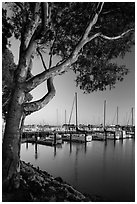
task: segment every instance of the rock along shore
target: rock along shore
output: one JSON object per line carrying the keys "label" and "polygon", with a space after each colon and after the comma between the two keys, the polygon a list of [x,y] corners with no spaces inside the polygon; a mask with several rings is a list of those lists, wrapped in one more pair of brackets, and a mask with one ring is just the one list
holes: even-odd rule
{"label": "rock along shore", "polygon": [[83,194],[64,181],[59,177],[54,178],[49,174],[45,171],[40,170],[39,168],[35,168],[34,166],[29,163],[25,163],[24,161],[21,161],[20,182],[21,180],[20,188],[14,192],[9,193],[5,193],[4,192],[2,201],[5,202],[94,202],[105,201],[99,196],[92,196],[84,194]]}

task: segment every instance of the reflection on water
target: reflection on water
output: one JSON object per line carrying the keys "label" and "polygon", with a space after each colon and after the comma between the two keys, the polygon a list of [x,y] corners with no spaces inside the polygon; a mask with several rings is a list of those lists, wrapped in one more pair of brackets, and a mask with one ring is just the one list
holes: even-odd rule
{"label": "reflection on water", "polygon": [[134,154],[135,150],[135,143],[134,139],[124,139],[126,140],[109,141],[94,141],[83,144],[65,142],[61,145],[52,147],[48,146],[33,144],[22,144],[21,155],[21,159],[31,163],[36,166],[40,166],[41,169],[47,171],[55,177],[59,176],[75,187],[79,190],[93,195],[100,195],[105,197],[109,199],[109,201],[134,201],[135,179],[135,160],[134,162],[135,156]]}

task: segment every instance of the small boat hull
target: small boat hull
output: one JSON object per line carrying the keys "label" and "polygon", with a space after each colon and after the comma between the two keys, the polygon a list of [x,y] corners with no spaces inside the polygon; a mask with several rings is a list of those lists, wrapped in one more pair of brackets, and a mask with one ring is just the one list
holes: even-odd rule
{"label": "small boat hull", "polygon": [[63,140],[66,141],[70,141],[70,140],[74,142],[88,142],[92,141],[92,135],[88,135],[76,133],[72,133],[74,134],[64,134],[63,136]]}

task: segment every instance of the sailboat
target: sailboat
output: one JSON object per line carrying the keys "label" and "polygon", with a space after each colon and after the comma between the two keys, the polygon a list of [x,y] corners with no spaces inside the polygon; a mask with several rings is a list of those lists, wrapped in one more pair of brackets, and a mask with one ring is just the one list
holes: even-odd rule
{"label": "sailboat", "polygon": [[[80,130],[78,127],[78,118],[77,113],[78,113],[77,98],[77,93],[75,93],[75,107],[76,113],[75,111],[76,117],[76,126],[75,133],[74,131],[71,135],[71,133],[65,134],[63,135],[69,138],[69,140],[77,142],[88,142],[92,141],[92,134],[90,134],[86,131],[84,130]],[[72,110],[71,113],[72,115]],[[70,124],[70,121],[69,122]]]}
{"label": "sailboat", "polygon": [[131,125],[129,125],[129,120],[128,118],[127,127],[125,129],[125,133],[127,138],[133,138],[135,135],[135,126],[133,124],[134,119],[133,116],[133,106],[131,109]]}
{"label": "sailboat", "polygon": [[[113,132],[115,132],[115,139],[121,139],[130,138],[134,136],[134,132],[130,131],[132,132],[129,132],[125,129],[127,128],[122,128],[118,123],[118,110],[119,110],[117,106],[117,113],[116,111],[117,115],[117,125],[114,126],[108,129],[111,130]],[[114,134],[111,134],[111,133],[107,135],[107,139],[114,139]],[[132,128],[133,126],[133,107],[131,111],[132,113]]]}
{"label": "sailboat", "polygon": [[116,125],[112,125],[108,128],[109,129],[107,130],[111,132],[108,132],[107,137],[107,139],[122,139],[123,135],[123,133],[121,128],[118,123],[119,109],[117,105],[116,115],[116,119],[117,121]]}

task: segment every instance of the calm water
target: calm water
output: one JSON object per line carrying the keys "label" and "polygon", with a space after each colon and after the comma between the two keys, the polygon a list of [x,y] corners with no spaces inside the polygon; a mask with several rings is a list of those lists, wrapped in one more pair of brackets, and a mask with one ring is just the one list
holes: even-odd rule
{"label": "calm water", "polygon": [[46,170],[55,177],[59,176],[82,192],[88,193],[92,195],[100,195],[106,197],[110,201],[124,201],[122,202],[130,201],[134,201],[135,187],[135,143],[134,139],[124,139],[126,140],[114,141],[108,141],[107,143],[99,141],[93,141],[86,144],[79,144],[73,143],[72,145],[66,142],[60,146],[55,148],[55,147],[46,146],[42,145],[22,144],[21,155],[21,160],[32,163],[35,166],[39,166],[42,170]]}

